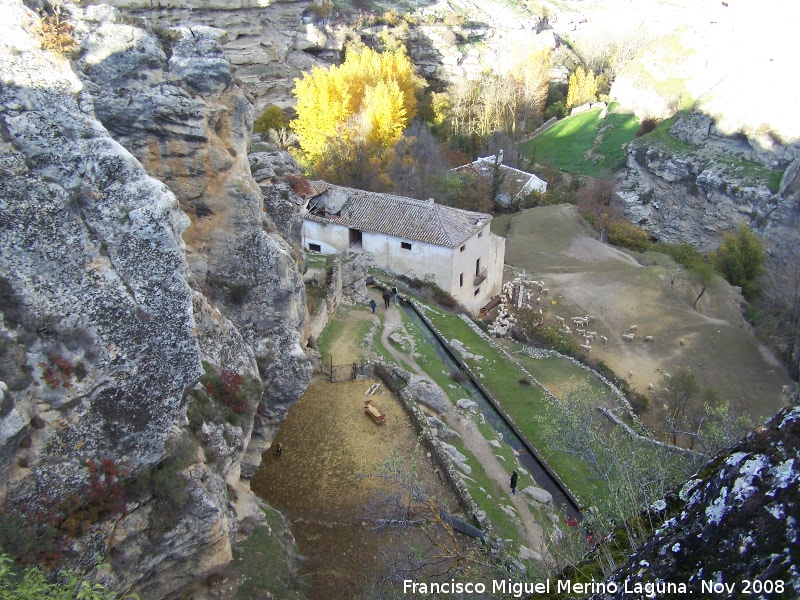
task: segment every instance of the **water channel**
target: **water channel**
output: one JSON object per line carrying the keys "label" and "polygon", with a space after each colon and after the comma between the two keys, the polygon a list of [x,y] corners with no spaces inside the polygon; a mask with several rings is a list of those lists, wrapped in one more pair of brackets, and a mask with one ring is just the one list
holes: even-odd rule
{"label": "water channel", "polygon": [[[564,509],[567,516],[573,518],[581,518],[577,503],[564,488],[562,483],[555,478],[537,457],[531,443],[518,434],[471,377],[461,384],[463,392],[478,405],[481,412],[489,424],[516,453],[520,464],[534,479],[539,487],[549,492],[553,498],[553,505]],[[408,319],[420,332],[425,341],[433,347],[443,362],[452,370],[461,370],[461,366],[449,347],[445,346],[413,306],[405,301],[400,303]]]}

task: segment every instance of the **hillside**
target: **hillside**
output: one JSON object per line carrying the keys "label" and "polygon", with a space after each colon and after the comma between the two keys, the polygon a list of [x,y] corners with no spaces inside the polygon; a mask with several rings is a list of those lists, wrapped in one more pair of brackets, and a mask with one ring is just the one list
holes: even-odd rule
{"label": "hillside", "polygon": [[[556,314],[568,320],[573,316],[592,314],[598,319],[592,328],[608,338],[608,345],[593,343],[591,358],[604,361],[619,375],[624,376],[637,391],[650,395],[649,384],[657,385],[665,375],[684,368],[694,372],[703,388],[713,388],[738,411],[747,412],[759,420],[773,415],[784,403],[780,388],[791,383],[783,367],[770,351],[756,340],[741,313],[742,297],[718,276],[695,310],[691,307],[695,296],[682,268],[666,257],[652,252],[641,254],[617,249],[597,241],[596,236],[571,205],[526,209],[513,217],[507,237],[506,262],[516,270],[524,270],[529,278],[544,280],[550,290],[545,307],[547,321],[554,325]],[[634,343],[625,342],[621,336],[634,324],[639,325]],[[642,341],[648,334],[655,339],[651,344]]]}

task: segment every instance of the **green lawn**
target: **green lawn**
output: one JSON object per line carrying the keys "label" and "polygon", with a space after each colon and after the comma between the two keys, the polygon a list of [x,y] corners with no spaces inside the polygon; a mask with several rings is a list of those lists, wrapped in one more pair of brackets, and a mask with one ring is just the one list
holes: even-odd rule
{"label": "green lawn", "polygon": [[481,360],[467,360],[463,361],[479,376],[481,382],[508,414],[525,436],[578,498],[584,503],[588,498],[596,498],[603,493],[597,482],[592,478],[587,466],[564,453],[552,450],[544,434],[544,423],[550,420],[549,407],[551,402],[540,387],[521,382],[528,377],[516,364],[510,361],[495,347],[484,340],[456,315],[429,307],[424,313],[432,323],[446,339],[456,338],[474,353],[481,356]]}
{"label": "green lawn", "polygon": [[[552,166],[567,173],[586,175],[599,178],[610,178],[614,170],[622,166],[625,159],[625,145],[635,138],[639,123],[635,116],[631,114],[613,112],[613,103],[610,112],[601,120],[601,109],[596,109],[565,118],[537,137],[524,143],[523,150],[526,156],[539,164]],[[596,140],[599,130],[603,130],[601,139]]]}

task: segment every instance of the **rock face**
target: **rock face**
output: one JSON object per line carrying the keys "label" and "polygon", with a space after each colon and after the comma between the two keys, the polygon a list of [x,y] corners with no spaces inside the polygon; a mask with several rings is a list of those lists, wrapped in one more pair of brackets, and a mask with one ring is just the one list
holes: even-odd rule
{"label": "rock face", "polygon": [[735,231],[740,223],[748,224],[765,242],[772,260],[779,261],[800,243],[800,182],[798,176],[800,145],[784,145],[772,155],[767,164],[759,163],[758,155],[745,138],[719,135],[712,118],[700,113],[678,114],[671,127],[669,139],[654,141],[644,137],[629,145],[626,169],[618,175],[619,194],[623,201],[626,214],[655,238],[670,242],[686,241],[705,251],[715,248],[726,232]]}
{"label": "rock face", "polygon": [[247,156],[252,118],[252,105],[233,82],[220,30],[200,26],[161,32],[161,38],[121,21],[117,10],[107,6],[66,7],[77,45],[73,62],[42,48],[38,17],[16,0],[0,0],[0,60],[2,121],[0,171],[0,321],[2,400],[0,415],[0,493],[6,500],[5,516],[31,528],[43,509],[53,541],[48,560],[91,569],[99,558],[110,565],[99,577],[114,589],[135,591],[143,598],[167,598],[182,594],[229,561],[238,519],[235,502],[250,495],[248,483],[239,477],[252,474],[286,412],[308,383],[311,371],[304,353],[305,299],[300,272],[299,240],[286,241],[264,209],[261,191],[251,176]]}
{"label": "rock face", "polygon": [[711,462],[676,493],[666,498],[667,521],[611,579],[619,585],[619,593],[596,594],[596,600],[627,597],[622,584],[625,580],[629,589],[659,582],[684,582],[695,595],[700,594],[702,580],[734,584],[737,592],[742,593],[744,580],[781,581],[785,589],[774,597],[799,597],[800,579],[796,566],[800,561],[798,521],[800,523],[800,462],[800,407],[783,411],[737,446],[730,453]]}
{"label": "rock face", "polygon": [[229,2],[222,0],[181,2],[179,6],[170,2],[151,2],[147,0],[115,0],[110,3],[128,15],[141,18],[158,28],[182,27],[187,25],[211,27],[228,32],[221,44],[238,80],[242,82],[259,101],[259,106],[275,103],[284,108],[293,105],[291,90],[294,86],[293,79],[323,61],[318,56],[329,50],[331,59],[337,60],[344,43],[344,28],[333,23],[318,27],[303,20],[303,12],[309,3],[290,0],[240,1]]}
{"label": "rock face", "polygon": [[[176,7],[174,3],[148,0],[113,0],[109,2],[131,17],[138,17],[160,27],[175,27],[189,24],[215,27],[228,32],[222,48],[233,66],[235,75],[251,92],[259,110],[272,103],[286,109],[294,106],[293,80],[315,66],[327,66],[341,61],[346,40],[358,38],[370,45],[378,45],[388,26],[364,24],[364,17],[373,12],[379,16],[383,10],[365,11],[339,9],[329,18],[319,19],[307,10],[310,3],[290,0],[268,0],[260,2],[189,0]],[[501,2],[464,2],[456,11],[447,6],[414,0],[403,7],[403,12],[413,14],[418,24],[397,33],[406,42],[419,74],[438,88],[446,83],[481,74],[487,64],[504,64],[518,47],[523,47],[536,38],[536,43],[554,46],[553,35],[535,36],[540,17],[533,14],[523,14]],[[471,20],[467,21],[463,14],[470,14]]]}

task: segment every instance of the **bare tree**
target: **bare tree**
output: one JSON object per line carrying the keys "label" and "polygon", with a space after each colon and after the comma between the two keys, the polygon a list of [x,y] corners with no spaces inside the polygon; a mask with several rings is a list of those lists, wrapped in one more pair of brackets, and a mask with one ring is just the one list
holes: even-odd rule
{"label": "bare tree", "polygon": [[[618,551],[636,550],[657,523],[632,518],[666,493],[691,467],[686,465],[683,457],[659,446],[635,439],[619,428],[612,427],[596,407],[598,402],[593,391],[585,385],[563,392],[561,401],[553,403],[546,418],[541,421],[553,449],[571,455],[587,468],[591,478],[599,483],[597,496],[591,499],[592,505],[587,526],[595,540],[607,539],[618,526],[625,531],[626,548],[620,548],[611,543],[598,548],[598,555],[603,571],[609,574],[617,567]],[[554,547],[550,553],[562,560],[575,555],[574,540],[567,539],[564,546]],[[585,543],[583,553],[589,549]]]}
{"label": "bare tree", "polygon": [[507,576],[506,568],[474,540],[459,533],[452,527],[447,507],[433,497],[420,481],[413,465],[406,467],[398,456],[393,456],[382,464],[358,477],[381,480],[383,489],[390,488],[390,492],[378,492],[376,498],[367,505],[365,519],[372,524],[372,528],[391,540],[388,549],[382,552],[381,558],[386,568],[386,575],[376,582],[366,595],[371,598],[394,598],[403,587],[403,580],[428,581],[473,580]]}
{"label": "bare tree", "polygon": [[688,430],[687,423],[688,410],[692,407],[692,403],[700,389],[695,376],[689,370],[681,369],[671,376],[666,376],[661,380],[659,390],[655,395],[655,399],[661,410],[664,419],[665,429],[669,436],[671,443],[676,444],[679,434]]}
{"label": "bare tree", "polygon": [[693,303],[693,308],[697,310],[697,304],[702,296],[703,296],[713,281],[714,271],[713,265],[706,261],[702,261],[695,264],[688,270],[688,274],[690,282],[697,295]]}

